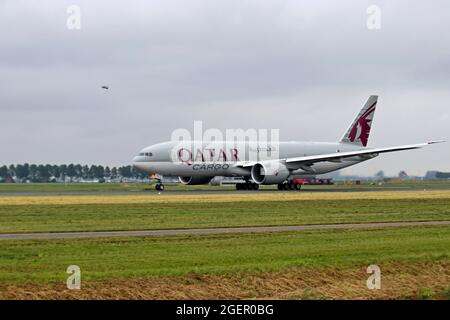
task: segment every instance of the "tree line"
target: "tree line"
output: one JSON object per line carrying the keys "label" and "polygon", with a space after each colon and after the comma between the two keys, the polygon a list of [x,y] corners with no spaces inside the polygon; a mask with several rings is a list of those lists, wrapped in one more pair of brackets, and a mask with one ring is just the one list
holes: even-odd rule
{"label": "tree line", "polygon": [[37,182],[80,180],[80,179],[87,180],[97,179],[99,180],[128,178],[143,179],[148,176],[146,173],[129,165],[127,166],[113,167],[98,165],[94,165],[68,164],[56,165],[44,164],[26,164],[8,165],[0,166],[0,180],[4,181],[13,180]]}

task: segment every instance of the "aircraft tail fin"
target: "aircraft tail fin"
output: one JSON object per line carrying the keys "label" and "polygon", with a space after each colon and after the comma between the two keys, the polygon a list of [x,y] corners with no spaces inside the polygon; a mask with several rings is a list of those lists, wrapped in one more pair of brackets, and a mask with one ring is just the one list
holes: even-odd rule
{"label": "aircraft tail fin", "polygon": [[377,95],[371,95],[345,134],[342,138],[340,142],[345,143],[351,144],[363,147],[367,146],[369,136],[376,107],[377,103],[378,97]]}

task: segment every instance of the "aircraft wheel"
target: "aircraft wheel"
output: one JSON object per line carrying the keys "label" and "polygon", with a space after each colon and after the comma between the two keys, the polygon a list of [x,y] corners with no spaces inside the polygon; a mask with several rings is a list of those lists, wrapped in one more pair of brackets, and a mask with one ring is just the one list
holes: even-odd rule
{"label": "aircraft wheel", "polygon": [[278,190],[281,190],[279,191],[283,190],[283,184],[278,184],[277,186]]}
{"label": "aircraft wheel", "polygon": [[164,189],[164,185],[160,183],[158,183],[155,185],[155,189],[158,191],[163,191]]}
{"label": "aircraft wheel", "polygon": [[289,190],[289,184],[288,183],[284,183],[283,186],[283,190]]}
{"label": "aircraft wheel", "polygon": [[237,183],[236,186],[236,190],[248,190],[249,188],[249,184],[247,183]]}
{"label": "aircraft wheel", "polygon": [[294,189],[296,190],[300,190],[301,189],[301,185],[297,183],[294,184]]}
{"label": "aircraft wheel", "polygon": [[259,184],[255,183],[253,185],[253,190],[259,190]]}

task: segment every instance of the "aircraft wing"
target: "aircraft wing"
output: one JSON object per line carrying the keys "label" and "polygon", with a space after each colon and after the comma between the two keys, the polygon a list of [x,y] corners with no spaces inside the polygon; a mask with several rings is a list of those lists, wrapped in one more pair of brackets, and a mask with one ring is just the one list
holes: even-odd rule
{"label": "aircraft wing", "polygon": [[[374,157],[381,153],[385,153],[405,150],[418,149],[432,144],[444,142],[445,141],[432,141],[430,142],[417,144],[398,146],[394,147],[366,149],[346,152],[338,152],[334,153],[290,158],[280,159],[280,162],[284,163],[292,168],[304,166],[309,166],[313,164],[318,162],[329,161],[339,162],[347,158],[358,157],[356,156],[369,158]],[[235,166],[246,167],[250,167],[257,163],[253,161],[238,162]]]}
{"label": "aircraft wing", "polygon": [[393,147],[383,148],[377,148],[360,150],[347,152],[339,152],[327,154],[309,156],[297,157],[282,159],[282,162],[292,165],[310,165],[317,162],[330,161],[340,161],[344,159],[359,156],[367,156],[372,157],[376,156],[381,153],[400,151],[406,150],[417,149],[424,147],[428,145],[442,142],[444,141],[434,141],[430,142],[410,145],[406,145]]}

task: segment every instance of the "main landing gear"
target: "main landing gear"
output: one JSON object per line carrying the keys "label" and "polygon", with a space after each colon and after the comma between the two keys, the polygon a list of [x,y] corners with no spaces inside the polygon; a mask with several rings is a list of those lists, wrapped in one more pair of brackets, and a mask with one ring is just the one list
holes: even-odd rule
{"label": "main landing gear", "polygon": [[157,183],[155,186],[155,190],[159,191],[163,191],[164,189],[164,185],[161,183]]}
{"label": "main landing gear", "polygon": [[236,186],[236,190],[257,190],[259,189],[259,185],[257,183],[249,182],[250,181],[243,183],[237,183]]}
{"label": "main landing gear", "polygon": [[278,190],[282,191],[295,190],[300,190],[301,188],[301,184],[290,182],[285,182],[287,183],[278,184]]}
{"label": "main landing gear", "polygon": [[[301,184],[290,181],[283,183],[277,185],[279,191],[293,191],[297,190],[297,191],[301,189]],[[259,188],[259,184],[252,182],[248,181],[244,183],[237,183],[236,186],[236,190],[258,190]]]}

